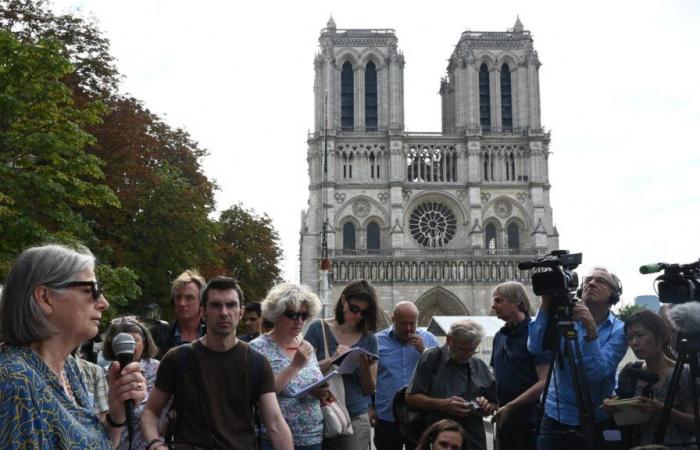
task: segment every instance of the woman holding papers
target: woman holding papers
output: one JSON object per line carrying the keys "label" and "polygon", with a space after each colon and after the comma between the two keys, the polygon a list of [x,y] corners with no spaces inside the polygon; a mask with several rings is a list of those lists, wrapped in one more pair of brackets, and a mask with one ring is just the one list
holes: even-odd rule
{"label": "woman holding papers", "polygon": [[[670,330],[664,321],[656,314],[650,311],[644,310],[631,315],[625,322],[624,329],[630,347],[637,358],[643,360],[642,364],[629,365],[620,374],[617,392],[622,397],[634,397],[636,401],[631,406],[649,417],[648,422],[639,424],[634,439],[639,441],[629,443],[635,445],[650,444],[657,426],[670,385],[670,381],[675,362],[666,356],[665,350],[670,344]],[[676,389],[674,400],[664,444],[671,445],[675,448],[695,448],[693,433],[694,426],[691,397],[688,387],[689,367],[685,366],[682,373],[680,382]],[[615,413],[623,412],[614,406],[614,401],[607,400],[603,403]],[[643,379],[655,379],[658,377],[658,382],[648,383]],[[672,444],[687,444],[682,446]]]}
{"label": "woman holding papers", "polygon": [[[376,355],[378,351],[377,339],[374,335],[377,325],[377,296],[373,287],[366,280],[357,280],[348,284],[343,290],[335,307],[333,319],[315,321],[308,328],[306,338],[314,347],[321,369],[325,372],[337,361],[339,356],[357,348],[365,351],[356,352],[357,364],[350,373],[343,373],[345,396],[344,400],[352,421],[353,434],[343,436],[324,442],[324,448],[342,450],[367,449],[370,438],[370,429],[367,411],[371,402],[370,395],[374,392],[377,373]],[[325,359],[326,349],[330,357]]]}
{"label": "woman holding papers", "polygon": [[[283,283],[272,288],[262,304],[263,316],[275,325],[273,329],[250,342],[251,347],[265,355],[271,364],[275,377],[275,386],[281,411],[293,435],[295,450],[320,450],[323,437],[323,419],[319,400],[327,391],[322,387],[303,394],[298,393],[322,378],[322,376],[313,347],[301,337],[304,323],[318,314],[321,307],[318,297],[305,286],[301,286],[291,283]],[[273,449],[263,425],[261,450]]]}

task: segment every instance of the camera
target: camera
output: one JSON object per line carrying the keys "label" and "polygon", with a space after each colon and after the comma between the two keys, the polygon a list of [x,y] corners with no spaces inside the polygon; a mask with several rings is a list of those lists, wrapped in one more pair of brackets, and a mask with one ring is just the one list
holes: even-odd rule
{"label": "camera", "polygon": [[660,263],[644,265],[640,267],[640,273],[644,274],[655,273],[663,270],[665,272],[656,278],[659,301],[665,303],[679,304],[694,301],[700,301],[700,260],[687,264],[674,264]]}
{"label": "camera", "polygon": [[466,401],[465,404],[472,412],[481,412],[481,408],[477,402],[473,400],[468,400],[470,401]]}
{"label": "camera", "polygon": [[552,296],[563,295],[575,291],[579,284],[577,274],[573,271],[582,261],[582,253],[571,254],[565,250],[554,250],[549,254],[537,259],[530,261],[526,261],[518,263],[518,269],[523,270],[542,268],[547,268],[551,270],[534,272],[532,276],[532,283],[534,294],[540,296],[545,295]]}

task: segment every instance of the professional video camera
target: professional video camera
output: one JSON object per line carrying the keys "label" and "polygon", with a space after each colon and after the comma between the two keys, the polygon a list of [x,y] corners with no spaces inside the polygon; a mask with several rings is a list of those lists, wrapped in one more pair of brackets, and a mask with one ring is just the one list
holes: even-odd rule
{"label": "professional video camera", "polygon": [[535,268],[548,268],[551,270],[532,273],[532,284],[534,293],[539,296],[545,295],[552,296],[563,295],[575,291],[578,286],[578,275],[573,271],[582,261],[582,253],[571,254],[566,250],[554,250],[549,254],[537,259],[530,261],[520,262],[517,267],[521,270],[527,270]]}
{"label": "professional video camera", "polygon": [[674,264],[660,263],[644,265],[640,267],[640,273],[645,274],[655,273],[662,270],[665,272],[655,279],[660,302],[677,304],[695,301],[700,301],[700,260],[687,264]]}

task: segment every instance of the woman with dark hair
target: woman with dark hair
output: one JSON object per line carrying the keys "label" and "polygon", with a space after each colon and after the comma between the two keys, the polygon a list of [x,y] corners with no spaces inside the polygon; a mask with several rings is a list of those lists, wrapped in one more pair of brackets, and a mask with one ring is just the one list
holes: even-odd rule
{"label": "woman with dark hair", "polygon": [[[624,329],[630,348],[641,362],[628,364],[651,372],[659,376],[659,381],[650,386],[640,380],[635,382],[624,369],[620,374],[617,394],[622,398],[635,397],[639,399],[639,404],[634,407],[650,416],[649,422],[639,425],[629,445],[650,444],[659,422],[665,399],[670,387],[670,381],[675,362],[666,355],[666,351],[670,344],[670,330],[661,317],[650,311],[645,310],[632,314],[625,322]],[[676,448],[688,449],[696,448],[693,434],[694,426],[694,418],[692,410],[692,396],[688,388],[689,368],[686,364],[683,368],[681,378],[676,390],[664,444]],[[607,399],[603,405],[612,412],[616,412],[615,408],[607,405]]]}
{"label": "woman with dark hair", "polygon": [[[326,372],[332,364],[333,359],[355,347],[363,349],[374,355],[379,351],[375,334],[377,326],[378,302],[374,288],[366,280],[355,280],[345,286],[335,306],[334,319],[314,321],[307,330],[305,338],[314,348],[322,371]],[[354,373],[342,376],[345,390],[345,403],[352,422],[353,434],[324,441],[324,448],[344,450],[365,449],[369,445],[370,435],[368,408],[371,404],[370,396],[375,390],[377,371],[376,361],[363,354],[360,360],[360,365]],[[329,358],[325,356],[327,350]]]}
{"label": "woman with dark hair", "polygon": [[81,449],[111,449],[118,441],[126,421],[124,402],[128,399],[140,404],[146,394],[145,378],[140,373],[138,364],[132,363],[122,368],[118,362],[112,362],[108,372],[108,408],[104,424],[95,412],[76,362],[70,352],[97,334],[101,316],[109,305],[95,276],[95,258],[87,248],[71,249],[57,244],[27,249],[16,259],[4,284],[0,301],[0,368],[0,448]]}
{"label": "woman with dark hair", "polygon": [[417,445],[416,450],[467,450],[467,438],[465,430],[455,421],[448,419],[443,419],[432,424],[422,435]]}
{"label": "woman with dark hair", "polygon": [[[105,358],[109,360],[117,359],[112,346],[113,339],[120,333],[128,333],[133,337],[136,343],[133,357],[133,361],[138,362],[142,373],[146,379],[146,397],[142,403],[135,405],[134,412],[135,422],[139,423],[148,396],[154,385],[159,361],[154,359],[159,351],[148,329],[134,316],[126,316],[113,319],[106,331],[102,351]],[[133,448],[137,449],[146,448],[147,442],[139,426],[134,429]],[[120,442],[117,448],[125,450],[129,448],[128,431],[124,430],[120,438]]]}

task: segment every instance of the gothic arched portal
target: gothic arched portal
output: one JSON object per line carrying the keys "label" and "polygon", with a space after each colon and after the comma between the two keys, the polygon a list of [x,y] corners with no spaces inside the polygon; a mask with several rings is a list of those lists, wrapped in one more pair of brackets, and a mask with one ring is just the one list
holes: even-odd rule
{"label": "gothic arched portal", "polygon": [[423,294],[415,303],[419,310],[419,319],[418,326],[427,327],[433,316],[440,316],[469,315],[469,311],[456,295],[445,289],[438,286]]}

